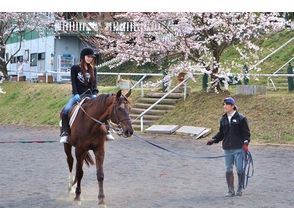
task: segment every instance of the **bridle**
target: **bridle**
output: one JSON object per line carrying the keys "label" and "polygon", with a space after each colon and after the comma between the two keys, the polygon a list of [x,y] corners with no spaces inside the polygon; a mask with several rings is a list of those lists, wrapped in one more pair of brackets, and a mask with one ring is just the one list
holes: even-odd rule
{"label": "bridle", "polygon": [[111,118],[112,113],[115,118],[116,118],[116,122],[112,122],[110,118],[110,121],[112,124],[113,125],[115,124],[116,127],[106,124],[106,123],[94,118],[93,116],[89,115],[89,112],[88,114],[79,102],[78,105],[88,118],[89,118],[95,122],[100,126],[103,125],[107,126],[111,129],[115,131],[120,136],[126,136],[123,134],[123,130],[121,124],[121,123],[128,120],[131,121],[130,117],[128,116],[122,119],[119,119],[117,112],[117,107],[118,103],[117,100],[113,106],[112,112],[111,112],[110,116]]}
{"label": "bridle", "polygon": [[[115,116],[116,122],[112,122],[110,118],[110,121],[111,123],[116,125],[117,126],[116,130],[118,135],[125,137],[124,133],[123,135],[123,130],[121,124],[122,122],[127,121],[131,121],[130,117],[128,116],[124,117],[126,118],[120,119],[119,118],[117,113],[118,103],[117,101],[116,101],[113,107],[113,112],[112,110],[111,116],[113,113],[114,118]],[[110,128],[113,129],[112,125]]]}

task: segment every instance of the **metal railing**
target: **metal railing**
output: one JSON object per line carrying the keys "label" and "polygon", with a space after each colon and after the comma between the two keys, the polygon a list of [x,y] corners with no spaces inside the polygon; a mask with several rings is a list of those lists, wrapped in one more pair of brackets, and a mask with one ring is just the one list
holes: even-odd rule
{"label": "metal railing", "polygon": [[294,41],[294,37],[291,38],[291,39],[286,42],[278,48],[259,61],[251,67],[250,66],[249,71],[254,69],[257,66],[273,55],[277,52],[283,48],[291,42],[292,42],[293,39]]}
{"label": "metal railing", "polygon": [[150,111],[152,109],[159,103],[164,99],[178,88],[183,85],[184,85],[184,100],[186,99],[187,95],[187,82],[191,77],[189,76],[180,83],[168,92],[153,104],[143,112],[136,118],[131,122],[133,122],[139,119],[140,117],[140,128],[142,133],[144,130],[144,115]]}
{"label": "metal railing", "polygon": [[132,85],[130,89],[134,89],[136,87],[140,84],[141,92],[141,97],[145,96],[144,95],[144,79],[148,76],[155,76],[163,78],[163,74],[161,73],[121,73],[105,72],[97,72],[97,75],[115,75],[119,77],[122,76],[142,76],[139,81],[138,81],[133,85]]}
{"label": "metal railing", "polygon": [[147,74],[145,74],[145,76],[144,74],[142,78],[141,76],[141,79],[134,84],[131,88],[132,89],[133,89],[139,85],[140,83],[141,91],[141,97],[144,97],[144,94],[143,81],[147,76]]}
{"label": "metal railing", "polygon": [[[276,74],[289,63],[293,60],[294,60],[294,56],[284,64],[273,73],[272,72],[272,76],[268,77],[267,81],[268,83],[268,88],[270,83],[271,83],[275,91],[276,89],[276,87],[272,79],[270,78]],[[280,73],[279,75],[281,75]]]}
{"label": "metal railing", "polygon": [[54,26],[55,30],[55,31],[66,32],[90,32],[94,30],[96,30],[97,32],[98,28],[97,23],[93,22],[73,21],[60,20],[56,21]]}

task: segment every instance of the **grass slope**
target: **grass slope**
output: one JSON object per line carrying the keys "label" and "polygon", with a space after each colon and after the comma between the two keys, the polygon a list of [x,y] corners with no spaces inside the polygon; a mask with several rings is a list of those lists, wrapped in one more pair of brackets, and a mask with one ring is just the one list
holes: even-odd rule
{"label": "grass slope", "polygon": [[[59,113],[61,109],[67,102],[71,94],[71,84],[38,84],[19,82],[6,82],[0,86],[6,91],[6,94],[0,94],[0,124],[12,124],[36,126],[37,125],[58,125],[59,119]],[[119,90],[115,87],[99,87],[100,93],[114,93]],[[136,98],[140,92],[134,91],[132,97]]]}
{"label": "grass slope", "polygon": [[[284,93],[268,93],[267,95],[249,96],[235,96],[239,108],[239,112],[243,113],[248,119],[252,134],[252,138],[253,142],[268,143],[294,143],[294,121],[293,117],[294,113],[294,94]],[[190,95],[186,101],[182,101],[178,103],[174,111],[168,113],[157,123],[162,124],[172,124],[187,125],[212,128],[214,134],[218,131],[219,121],[223,113],[223,98],[230,94],[228,93],[217,94],[211,93],[210,94],[198,92]]]}

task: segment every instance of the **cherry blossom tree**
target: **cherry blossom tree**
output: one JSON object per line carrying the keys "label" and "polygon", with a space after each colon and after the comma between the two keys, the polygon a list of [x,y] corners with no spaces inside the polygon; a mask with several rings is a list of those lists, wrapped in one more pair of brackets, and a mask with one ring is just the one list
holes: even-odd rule
{"label": "cherry blossom tree", "polygon": [[[226,72],[230,72],[233,67],[237,67],[241,69],[245,62],[252,58],[257,58],[256,53],[260,48],[252,42],[263,35],[283,30],[286,26],[284,17],[280,17],[279,13],[256,13],[244,12],[232,13],[228,12],[206,13],[178,12],[180,13],[156,12],[149,13],[120,13],[114,17],[114,21],[110,22],[104,22],[97,19],[98,29],[93,31],[97,34],[84,36],[84,40],[96,47],[102,52],[112,54],[119,61],[114,64],[118,65],[128,60],[133,60],[140,64],[147,62],[157,63],[170,73],[177,74],[184,71],[189,73],[198,72],[212,74],[213,79],[220,74]],[[224,51],[232,45],[239,52],[240,56],[239,62],[226,63],[222,67],[220,61]],[[95,20],[95,15],[92,13],[91,20]]]}
{"label": "cherry blossom tree", "polygon": [[[8,76],[7,69],[7,64],[12,60],[13,56],[17,54],[21,48],[24,38],[25,34],[33,31],[37,31],[41,35],[50,29],[54,23],[54,16],[52,16],[52,13],[45,13],[15,12],[2,12],[0,15],[0,73],[1,71],[6,78]],[[6,55],[5,51],[5,47],[9,39],[13,36],[19,37],[18,38],[19,45],[18,49],[11,54],[9,54],[9,57],[5,57]]]}

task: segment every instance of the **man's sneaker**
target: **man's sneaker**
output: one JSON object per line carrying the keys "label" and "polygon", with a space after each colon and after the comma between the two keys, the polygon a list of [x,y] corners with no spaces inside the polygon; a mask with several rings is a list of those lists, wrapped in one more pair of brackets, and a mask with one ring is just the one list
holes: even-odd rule
{"label": "man's sneaker", "polygon": [[60,143],[68,143],[68,133],[67,132],[63,132],[60,136],[61,136],[60,141]]}
{"label": "man's sneaker", "polygon": [[114,138],[110,132],[108,131],[106,136],[106,140],[111,141],[115,140],[114,139]]}

